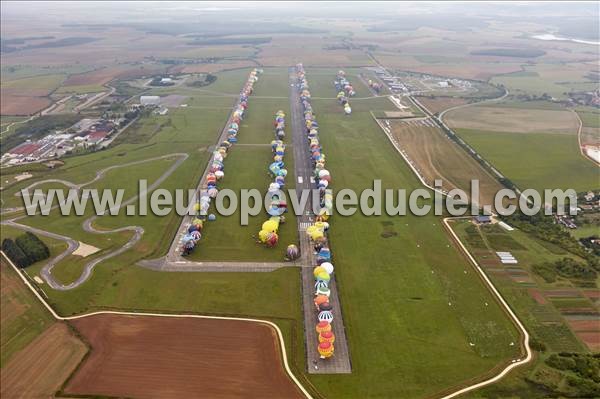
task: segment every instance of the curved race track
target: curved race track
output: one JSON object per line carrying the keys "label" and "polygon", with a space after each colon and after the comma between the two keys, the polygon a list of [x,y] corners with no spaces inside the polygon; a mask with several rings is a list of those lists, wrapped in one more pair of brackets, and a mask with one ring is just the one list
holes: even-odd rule
{"label": "curved race track", "polygon": [[[56,281],[52,275],[52,270],[55,265],[79,248],[79,242],[69,237],[57,234],[40,229],[20,224],[15,221],[25,218],[27,216],[20,216],[1,222],[3,224],[66,242],[68,246],[66,250],[57,256],[49,260],[39,273],[52,289],[65,291],[78,287],[90,277],[95,266],[103,261],[121,254],[135,245],[142,237],[144,230],[141,226],[127,226],[111,230],[98,230],[92,224],[99,216],[95,215],[82,222],[83,231],[96,234],[109,234],[127,231],[133,231],[132,237],[121,247],[92,260],[85,265],[82,273],[76,280],[69,284],[62,284]],[[108,171],[163,159],[176,157],[177,161],[171,166],[143,192],[135,195],[122,202],[115,211],[134,202],[139,198],[139,194],[143,194],[152,191],[165,181],[189,156],[187,153],[173,153],[161,156],[108,167],[97,172],[93,180],[80,184],[75,184],[66,180],[51,179],[39,181],[29,185],[24,189],[31,189],[39,185],[51,182],[59,182],[71,188],[79,190],[103,178]],[[23,207],[10,212],[24,210]],[[56,205],[51,210],[60,206]]]}

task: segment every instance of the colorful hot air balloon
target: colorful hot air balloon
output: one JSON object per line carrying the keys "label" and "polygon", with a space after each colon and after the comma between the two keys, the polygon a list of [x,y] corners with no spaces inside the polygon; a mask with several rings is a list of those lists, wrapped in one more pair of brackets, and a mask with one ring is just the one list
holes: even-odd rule
{"label": "colorful hot air balloon", "polygon": [[331,278],[329,274],[323,270],[323,271],[319,273],[316,277],[319,281],[327,281],[327,283],[330,279]]}
{"label": "colorful hot air balloon", "polygon": [[320,266],[318,266],[314,268],[313,273],[315,278],[317,278],[320,273],[325,272],[326,272],[325,269]]}
{"label": "colorful hot air balloon", "polygon": [[328,342],[321,342],[318,346],[318,351],[322,359],[323,358],[329,358],[333,356],[334,351],[334,347],[332,343]]}
{"label": "colorful hot air balloon", "polygon": [[320,305],[329,301],[329,297],[325,295],[317,295],[314,300],[314,304],[318,310]]}
{"label": "colorful hot air balloon", "polygon": [[319,334],[323,332],[330,331],[331,331],[332,328],[330,323],[326,321],[321,321],[317,323],[316,328],[316,332]]}
{"label": "colorful hot air balloon", "polygon": [[298,258],[299,256],[299,250],[297,246],[293,244],[289,244],[286,251],[286,254],[288,258],[293,260]]}
{"label": "colorful hot air balloon", "polygon": [[335,336],[333,332],[331,331],[324,331],[320,333],[319,332],[318,338],[319,342],[328,342],[333,344],[335,340]]}
{"label": "colorful hot air balloon", "polygon": [[316,294],[319,295],[324,295],[328,297],[330,296],[330,289],[326,287],[318,287],[316,291]]}
{"label": "colorful hot air balloon", "polygon": [[323,311],[319,312],[318,316],[318,320],[321,321],[326,321],[330,323],[332,322],[334,318],[332,312],[328,310],[327,311]]}

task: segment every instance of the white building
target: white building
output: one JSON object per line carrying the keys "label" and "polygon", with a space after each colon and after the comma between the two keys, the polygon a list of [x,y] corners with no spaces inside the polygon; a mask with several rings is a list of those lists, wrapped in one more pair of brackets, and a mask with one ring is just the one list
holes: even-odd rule
{"label": "white building", "polygon": [[158,96],[140,96],[140,101],[141,105],[145,106],[150,105],[159,105],[160,103],[160,97]]}

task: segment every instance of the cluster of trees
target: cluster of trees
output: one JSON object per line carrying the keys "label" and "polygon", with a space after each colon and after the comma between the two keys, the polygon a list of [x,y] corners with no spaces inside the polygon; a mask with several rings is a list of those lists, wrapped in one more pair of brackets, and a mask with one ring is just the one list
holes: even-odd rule
{"label": "cluster of trees", "polygon": [[569,279],[574,279],[592,281],[596,279],[597,275],[596,268],[598,268],[598,263],[596,259],[590,258],[587,263],[582,263],[574,260],[573,258],[564,258],[554,262],[546,262],[534,265],[533,267],[533,271],[542,277],[547,282],[555,282],[558,275],[559,276]]}
{"label": "cluster of trees", "polygon": [[535,215],[531,216],[526,215],[520,212],[515,212],[514,214],[503,218],[507,223],[535,236],[540,239],[550,242],[562,248],[567,251],[585,258],[589,255],[586,250],[579,244],[577,240],[573,237],[564,229],[560,225],[556,224],[552,216],[545,215],[541,212]]}
{"label": "cluster of trees", "polygon": [[217,80],[217,76],[209,73],[205,75],[203,79],[196,80],[191,83],[188,84],[189,86],[194,87],[202,87],[207,86],[213,83]]}
{"label": "cluster of trees", "polygon": [[562,352],[550,355],[545,361],[543,366],[538,368],[535,372],[526,378],[528,382],[537,388],[536,392],[540,393],[539,397],[566,398],[596,398],[600,397],[600,353],[591,354]]}
{"label": "cluster of trees", "polygon": [[582,245],[590,250],[592,254],[596,256],[600,256],[600,240],[598,236],[596,235],[591,236],[582,238],[579,240]]}
{"label": "cluster of trees", "polygon": [[4,239],[2,243],[2,250],[14,264],[21,268],[23,268],[41,260],[47,259],[50,255],[50,251],[46,244],[42,241],[34,234],[30,232],[26,232],[15,239],[14,241],[9,238]]}

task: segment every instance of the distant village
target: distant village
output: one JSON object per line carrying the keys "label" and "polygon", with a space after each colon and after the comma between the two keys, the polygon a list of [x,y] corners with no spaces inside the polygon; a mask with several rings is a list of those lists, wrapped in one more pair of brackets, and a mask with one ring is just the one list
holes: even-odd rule
{"label": "distant village", "polygon": [[[137,117],[142,110],[148,110],[158,115],[166,115],[168,111],[169,99],[181,96],[170,96],[162,97],[149,95],[139,97],[139,102],[128,105],[128,112],[121,117],[113,118],[85,118],[65,129],[51,131],[39,140],[28,140],[4,153],[0,159],[0,165],[4,167],[27,163],[57,159],[69,154],[90,150],[97,150],[105,148]],[[175,105],[183,107],[187,104],[178,104],[179,98],[176,98]]]}
{"label": "distant village", "polygon": [[104,147],[112,141],[111,137],[115,132],[120,124],[124,122],[124,118],[112,120],[84,118],[67,129],[55,131],[36,141],[27,141],[13,148],[3,155],[0,162],[4,166],[9,166],[29,162],[34,162],[54,158],[59,158],[80,149],[86,149],[90,147]]}

